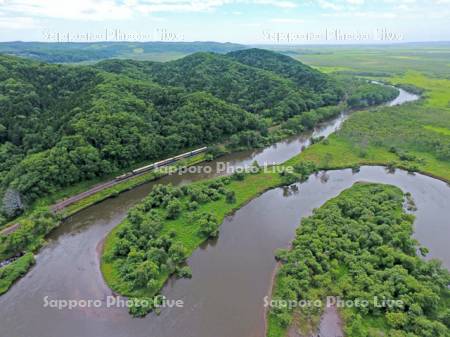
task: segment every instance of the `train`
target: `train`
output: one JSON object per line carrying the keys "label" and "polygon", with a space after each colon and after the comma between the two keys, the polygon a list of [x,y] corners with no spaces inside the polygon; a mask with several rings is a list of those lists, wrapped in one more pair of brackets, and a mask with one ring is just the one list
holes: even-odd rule
{"label": "train", "polygon": [[191,157],[197,154],[204,152],[209,148],[207,147],[203,147],[198,149],[188,152],[157,162],[151,164],[146,166],[141,167],[116,177],[115,178],[116,181],[123,180],[128,178],[148,171],[153,170],[159,167],[165,166],[174,162],[178,161],[182,159]]}

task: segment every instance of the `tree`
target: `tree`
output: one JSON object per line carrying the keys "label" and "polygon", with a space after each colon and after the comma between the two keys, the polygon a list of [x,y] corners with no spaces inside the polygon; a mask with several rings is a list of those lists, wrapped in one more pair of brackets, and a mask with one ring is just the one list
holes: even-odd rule
{"label": "tree", "polygon": [[207,238],[215,238],[218,236],[219,232],[219,224],[217,220],[214,215],[207,213],[203,213],[198,220],[200,228],[199,233],[203,236]]}
{"label": "tree", "polygon": [[3,205],[3,212],[10,218],[14,217],[22,213],[24,209],[24,203],[23,205],[21,194],[16,190],[10,188],[8,189],[7,189],[3,197],[2,203]]}
{"label": "tree", "polygon": [[167,213],[166,218],[172,220],[178,218],[181,213],[182,209],[182,207],[181,203],[178,199],[174,199],[170,201],[167,206]]}
{"label": "tree", "polygon": [[6,139],[7,133],[7,128],[2,124],[0,124],[0,142],[2,142]]}
{"label": "tree", "polygon": [[170,259],[177,265],[182,263],[186,260],[187,256],[187,251],[186,249],[181,242],[175,242],[169,249],[168,254]]}

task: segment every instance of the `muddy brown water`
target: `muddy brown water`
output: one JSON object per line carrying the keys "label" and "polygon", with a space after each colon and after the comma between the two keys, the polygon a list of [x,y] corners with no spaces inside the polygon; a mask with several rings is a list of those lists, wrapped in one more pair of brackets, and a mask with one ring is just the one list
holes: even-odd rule
{"label": "muddy brown water", "polygon": [[[185,301],[183,308],[163,308],[161,315],[151,314],[143,319],[132,319],[124,308],[106,308],[106,300],[111,292],[104,283],[99,269],[98,250],[101,240],[125,217],[127,210],[148,194],[154,183],[147,184],[85,210],[69,219],[51,235],[50,242],[37,257],[37,265],[7,293],[0,298],[0,337],[7,337],[167,337],[251,337],[264,335],[264,301],[275,265],[273,254],[277,248],[285,247],[293,238],[300,219],[311,214],[312,210],[358,181],[368,181],[392,184],[412,193],[418,208],[415,229],[415,237],[431,250],[430,256],[442,259],[446,267],[450,267],[450,252],[447,243],[450,232],[450,209],[447,204],[450,199],[450,188],[443,182],[421,175],[413,176],[399,170],[390,175],[382,167],[363,167],[357,175],[348,170],[334,171],[313,176],[304,184],[297,184],[299,191],[289,188],[279,188],[268,191],[245,206],[223,222],[219,239],[201,246],[188,260],[193,272],[192,279],[170,280],[162,291],[169,299]],[[260,151],[250,151],[231,155],[220,159],[237,167],[250,164],[255,158],[259,162],[282,162],[300,152],[309,142],[309,136],[292,138]],[[100,308],[82,308],[59,310],[45,305],[46,300],[78,299],[103,301]],[[163,178],[157,183],[183,184],[217,175],[213,169],[213,173],[176,175]],[[335,130],[346,116],[342,116],[316,130],[315,135],[327,135]],[[215,168],[215,161],[206,165]]]}

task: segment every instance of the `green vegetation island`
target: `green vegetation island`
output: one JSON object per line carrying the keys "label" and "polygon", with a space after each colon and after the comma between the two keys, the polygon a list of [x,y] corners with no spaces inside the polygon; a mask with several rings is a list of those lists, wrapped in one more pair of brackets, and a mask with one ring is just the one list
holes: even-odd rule
{"label": "green vegetation island", "polygon": [[[307,301],[327,302],[326,297],[342,298],[351,303],[338,308],[344,319],[344,332],[347,337],[372,336],[430,336],[449,336],[450,302],[450,273],[440,265],[440,261],[426,261],[416,254],[418,250],[426,252],[412,237],[414,216],[405,212],[403,192],[395,186],[365,183],[358,183],[315,210],[312,216],[302,219],[290,250],[279,250],[276,258],[282,262],[276,278],[272,300],[276,303]],[[318,322],[326,304],[320,306],[307,305],[289,308],[285,305],[275,305],[270,309],[267,337],[284,336],[292,323],[304,337],[316,333]]]}

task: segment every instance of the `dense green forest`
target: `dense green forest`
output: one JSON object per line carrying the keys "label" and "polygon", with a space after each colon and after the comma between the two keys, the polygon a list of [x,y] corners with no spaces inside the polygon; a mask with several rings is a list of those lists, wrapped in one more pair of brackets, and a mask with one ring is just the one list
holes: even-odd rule
{"label": "dense green forest", "polygon": [[[234,56],[206,53],[197,53],[176,61],[164,63],[129,61],[106,61],[94,66],[72,66],[54,65],[8,56],[0,56],[0,182],[3,214],[12,218],[38,198],[75,183],[112,173],[142,161],[163,158],[187,148],[213,143],[243,132],[238,141],[252,145],[254,140],[266,135],[268,127],[315,108],[337,103],[343,95],[340,85],[330,78],[285,56],[261,50],[248,50],[252,55],[260,53],[270,61],[265,66],[261,60],[255,68],[238,62]],[[278,57],[281,64],[290,64],[290,74],[283,74],[275,64]],[[325,116],[333,115],[334,111],[321,114]]]}
{"label": "dense green forest", "polygon": [[[414,217],[403,210],[403,192],[394,186],[358,183],[316,210],[312,216],[303,219],[290,250],[280,250],[277,255],[282,264],[277,277],[274,295],[274,300],[294,301],[323,299],[327,296],[338,296],[346,300],[368,300],[368,305],[343,308],[345,323],[345,335],[349,337],[370,336],[414,336],[429,337],[450,335],[450,312],[448,307],[450,275],[437,261],[426,261],[416,254],[418,250],[425,254],[426,250],[412,238]],[[294,312],[286,306],[273,307],[269,317],[269,336],[285,336],[285,329],[293,322],[293,315],[298,315],[303,322],[321,313],[318,307],[306,306]],[[388,300],[401,300],[403,305],[378,306],[382,298]]]}
{"label": "dense green forest", "polygon": [[[280,120],[320,106],[337,104],[344,93],[337,89],[336,83],[327,76],[286,56],[272,52],[258,49],[250,49],[244,51],[239,55],[233,54],[220,55],[211,53],[197,53],[181,59],[164,63],[152,62],[142,62],[127,60],[109,60],[100,62],[97,67],[107,71],[126,75],[134,78],[154,81],[162,85],[179,86],[190,92],[201,91],[206,91],[227,102],[235,104],[248,111],[262,116]],[[260,61],[251,66],[240,62],[240,56],[245,54],[250,53],[249,59],[257,56]],[[290,71],[281,71],[287,67]]]}

